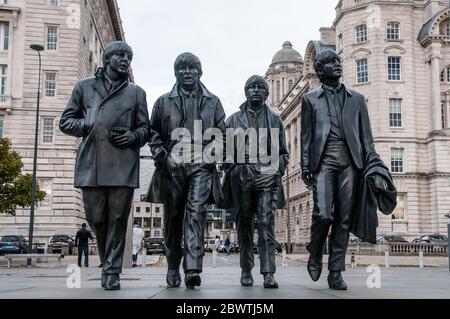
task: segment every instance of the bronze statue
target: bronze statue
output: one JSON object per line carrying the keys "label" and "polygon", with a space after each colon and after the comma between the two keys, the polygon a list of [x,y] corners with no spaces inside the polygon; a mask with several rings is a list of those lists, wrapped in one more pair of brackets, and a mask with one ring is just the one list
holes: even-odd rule
{"label": "bronze statue", "polygon": [[[188,289],[193,289],[201,285],[200,273],[202,272],[204,251],[204,228],[208,204],[219,203],[223,198],[219,176],[214,163],[205,163],[202,157],[204,149],[208,145],[202,139],[203,133],[208,129],[217,128],[221,134],[225,134],[225,114],[220,100],[205,87],[200,81],[202,74],[202,68],[200,60],[191,53],[183,53],[176,59],[174,68],[177,81],[171,92],[164,95],[157,100],[153,109],[150,124],[150,147],[155,161],[156,169],[151,182],[147,196],[147,201],[157,203],[164,203],[165,213],[164,223],[166,254],[168,265],[168,270],[166,280],[169,287],[179,287],[181,283],[181,277],[179,269],[183,257],[183,266],[185,274],[185,284]],[[189,136],[189,149],[192,143],[195,152],[187,152],[188,157],[179,155],[181,141],[171,138],[173,134],[181,129]]]}
{"label": "bronze statue", "polygon": [[125,242],[127,223],[132,204],[134,189],[139,187],[139,149],[148,142],[149,130],[149,117],[146,100],[146,95],[143,89],[128,81],[128,71],[133,55],[132,49],[124,42],[113,42],[106,47],[103,56],[103,68],[99,68],[95,76],[78,82],[67,106],[61,117],[60,128],[63,133],[82,139],[77,155],[75,170],[75,187],[82,189],[86,218],[96,235],[102,267],[101,285],[106,290],[119,290]]}
{"label": "bronze statue", "polygon": [[[224,184],[224,193],[226,208],[233,208],[237,210],[237,217],[238,238],[240,245],[241,285],[246,286],[251,286],[255,283],[252,274],[252,270],[254,266],[253,243],[255,224],[255,217],[257,217],[258,241],[258,248],[261,264],[260,271],[264,278],[263,288],[279,288],[274,276],[276,271],[275,258],[275,245],[274,222],[276,210],[284,208],[285,204],[284,195],[281,181],[289,161],[289,156],[286,145],[284,128],[281,120],[265,103],[269,94],[268,86],[264,78],[260,76],[251,76],[245,86],[247,101],[240,107],[240,111],[232,115],[227,121],[227,134],[234,129],[236,139],[245,140],[247,134],[249,142],[243,145],[233,143],[234,146],[230,153],[230,139],[227,138],[227,152],[235,155],[225,164],[226,172]],[[270,155],[270,161],[262,159],[263,155]]]}
{"label": "bronze statue", "polygon": [[[314,205],[311,230],[311,240],[307,248],[310,253],[307,268],[311,278],[315,281],[319,280],[322,270],[322,260],[325,242],[331,227],[329,243],[329,268],[328,283],[331,290],[346,290],[347,286],[342,277],[342,273],[345,269],[345,257],[348,246],[350,230],[361,237],[366,237],[368,229],[376,229],[376,221],[363,218],[369,213],[376,215],[377,200],[367,203],[369,193],[360,192],[361,186],[374,182],[372,174],[376,175],[375,179],[383,179],[387,183],[378,183],[382,195],[389,198],[390,204],[385,213],[390,213],[395,207],[396,190],[389,173],[376,152],[365,97],[341,83],[342,65],[340,57],[332,50],[324,50],[316,56],[314,67],[322,85],[317,89],[304,95],[302,102],[301,117],[301,158],[302,178],[305,184],[313,188]],[[370,170],[377,166],[377,171]]]}

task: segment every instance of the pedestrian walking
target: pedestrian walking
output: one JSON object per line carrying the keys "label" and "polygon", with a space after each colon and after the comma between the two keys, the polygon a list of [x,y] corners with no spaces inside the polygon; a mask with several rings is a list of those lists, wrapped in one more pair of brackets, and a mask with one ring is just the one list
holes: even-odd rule
{"label": "pedestrian walking", "polygon": [[83,223],[81,229],[77,232],[75,240],[75,245],[78,249],[78,265],[81,269],[82,256],[84,253],[85,257],[85,267],[89,267],[89,239],[93,240],[93,237],[91,233],[87,228],[87,224]]}

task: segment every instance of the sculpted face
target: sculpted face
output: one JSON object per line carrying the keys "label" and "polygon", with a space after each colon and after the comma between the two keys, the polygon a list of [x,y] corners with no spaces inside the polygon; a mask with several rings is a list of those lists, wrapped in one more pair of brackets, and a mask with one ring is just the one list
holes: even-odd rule
{"label": "sculpted face", "polygon": [[114,71],[122,75],[127,75],[132,59],[132,53],[127,51],[128,50],[121,50],[114,52],[112,55],[109,59],[109,65],[112,69]]}
{"label": "sculpted face", "polygon": [[189,61],[185,61],[178,66],[176,70],[176,76],[178,84],[184,89],[190,91],[197,88],[199,84],[201,75],[197,67],[193,62]]}
{"label": "sculpted face", "polygon": [[322,71],[323,73],[323,78],[328,79],[335,80],[339,80],[342,76],[342,65],[341,58],[336,54],[329,54],[331,55],[327,56],[326,63],[322,65],[323,69]]}
{"label": "sculpted face", "polygon": [[264,105],[264,104],[267,99],[269,95],[268,88],[264,78],[257,76],[250,78],[247,82],[245,89],[247,100],[252,106],[260,106]]}

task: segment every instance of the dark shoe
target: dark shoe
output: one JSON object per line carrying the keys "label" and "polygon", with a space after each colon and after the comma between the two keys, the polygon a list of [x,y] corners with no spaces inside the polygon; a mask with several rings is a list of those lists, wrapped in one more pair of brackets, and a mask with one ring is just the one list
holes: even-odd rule
{"label": "dark shoe", "polygon": [[107,274],[102,271],[101,280],[101,287],[104,288],[107,280],[107,276],[108,278]]}
{"label": "dark shoe", "polygon": [[185,276],[185,284],[187,289],[195,289],[196,285],[198,288],[201,284],[201,278],[199,274],[195,272],[187,272]]}
{"label": "dark shoe", "polygon": [[181,283],[181,277],[180,273],[178,269],[169,269],[167,273],[166,280],[167,284],[169,288],[176,288],[180,287]]}
{"label": "dark shoe", "polygon": [[276,289],[279,288],[278,284],[274,278],[274,274],[272,273],[268,273],[264,274],[264,285],[263,283],[264,288],[272,289]]}
{"label": "dark shoe", "polygon": [[137,264],[133,264],[132,267],[133,268],[137,267]]}
{"label": "dark shoe", "polygon": [[250,272],[244,271],[242,271],[241,278],[241,285],[245,287],[249,287],[253,286],[254,282],[251,271]]}
{"label": "dark shoe", "polygon": [[108,291],[119,290],[121,289],[120,283],[120,279],[119,275],[108,275],[105,285],[104,289]]}
{"label": "dark shoe", "polygon": [[313,281],[318,281],[320,278],[322,271],[323,264],[322,263],[322,256],[319,257],[321,258],[314,258],[310,255],[308,262],[307,267],[308,272]]}
{"label": "dark shoe", "polygon": [[331,271],[328,276],[328,280],[329,288],[333,290],[347,290],[347,286],[342,277],[342,276],[341,272],[337,271]]}

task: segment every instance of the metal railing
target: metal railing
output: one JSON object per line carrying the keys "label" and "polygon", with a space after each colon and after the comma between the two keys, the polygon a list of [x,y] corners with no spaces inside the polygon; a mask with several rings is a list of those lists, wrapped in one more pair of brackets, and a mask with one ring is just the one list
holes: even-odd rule
{"label": "metal railing", "polygon": [[[424,256],[448,256],[448,244],[444,243],[435,244],[421,243],[391,243],[372,245],[374,244],[360,243],[361,244],[350,243],[347,252],[349,256],[353,250],[357,255],[376,256],[380,256],[385,255],[385,252],[389,252],[389,255],[394,256],[418,256],[422,250]],[[293,254],[309,254],[304,244],[296,244],[293,248]],[[325,247],[325,254],[327,254],[327,247]]]}

